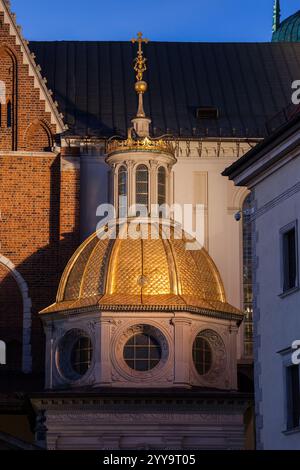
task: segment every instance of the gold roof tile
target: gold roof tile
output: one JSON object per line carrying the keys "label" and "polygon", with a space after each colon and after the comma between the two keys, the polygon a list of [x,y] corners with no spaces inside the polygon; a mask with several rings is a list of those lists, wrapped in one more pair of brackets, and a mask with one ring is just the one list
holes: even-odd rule
{"label": "gold roof tile", "polygon": [[[60,312],[94,306],[100,308],[118,307],[125,306],[164,307],[173,306],[177,308],[189,306],[194,308],[242,315],[240,311],[227,303],[222,281],[217,268],[204,248],[189,252],[186,247],[187,236],[182,232],[181,240],[175,234],[175,229],[171,227],[169,240],[165,238],[166,229],[162,225],[157,223],[156,231],[157,235],[156,239],[147,238],[127,239],[119,236],[114,239],[109,238],[109,230],[105,227],[93,235],[80,246],[66,267],[59,286],[56,303],[40,313]],[[146,233],[150,233],[150,225],[146,222],[139,222],[141,228],[146,229]],[[125,222],[120,229],[120,233],[124,233]]]}

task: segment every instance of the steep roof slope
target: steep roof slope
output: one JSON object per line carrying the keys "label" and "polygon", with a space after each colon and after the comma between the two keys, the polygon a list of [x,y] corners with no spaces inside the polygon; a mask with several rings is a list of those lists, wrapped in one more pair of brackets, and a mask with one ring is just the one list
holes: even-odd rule
{"label": "steep roof slope", "polygon": [[[145,96],[145,107],[152,120],[154,136],[169,133],[182,137],[219,136],[261,137],[265,135],[265,122],[288,105],[291,101],[291,83],[300,78],[300,44],[294,43],[172,43],[152,42],[144,48],[148,62],[148,70],[145,77],[149,85],[149,91]],[[83,136],[109,136],[116,133],[125,135],[130,119],[136,114],[136,95],[134,91],[134,74],[132,66],[136,48],[128,42],[65,42],[30,42],[30,48],[48,81],[48,85],[52,90],[72,134]],[[216,119],[199,119],[195,114],[198,107],[213,106],[217,108],[220,116]]]}

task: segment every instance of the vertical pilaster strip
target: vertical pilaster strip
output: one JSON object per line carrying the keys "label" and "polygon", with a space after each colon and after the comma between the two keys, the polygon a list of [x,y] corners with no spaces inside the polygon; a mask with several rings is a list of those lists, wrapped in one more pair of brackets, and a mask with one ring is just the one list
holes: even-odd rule
{"label": "vertical pilaster strip", "polygon": [[175,317],[172,321],[174,328],[174,384],[178,386],[185,386],[190,384],[190,354],[191,354],[189,337],[190,339],[191,320],[187,318],[177,318]]}
{"label": "vertical pilaster strip", "polygon": [[204,235],[203,233],[204,246],[208,252],[209,247],[208,227],[208,172],[200,172],[194,172],[193,177],[193,199],[194,209],[193,213],[194,217],[194,221],[193,225],[194,227],[194,232],[196,228],[196,217],[201,215],[197,213],[197,206],[202,205],[204,212]]}
{"label": "vertical pilaster strip", "polygon": [[[261,377],[261,361],[260,354],[261,356],[260,316],[259,301],[258,299],[259,285],[257,277],[258,262],[259,262],[257,255],[257,236],[258,238],[256,217],[252,217],[252,258],[253,294],[253,316],[254,332],[253,343],[254,365],[254,377],[255,399],[256,433],[256,442],[257,450],[263,450],[262,430],[263,428],[263,417],[261,412],[262,400]],[[252,197],[254,212],[257,215],[257,201],[255,197],[255,189],[252,189]]]}

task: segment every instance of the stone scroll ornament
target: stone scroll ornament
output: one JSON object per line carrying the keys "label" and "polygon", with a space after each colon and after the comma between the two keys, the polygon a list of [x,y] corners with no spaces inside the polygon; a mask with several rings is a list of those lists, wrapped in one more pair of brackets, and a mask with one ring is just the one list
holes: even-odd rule
{"label": "stone scroll ornament", "polygon": [[211,330],[205,330],[201,332],[200,336],[208,341],[210,345],[213,352],[213,362],[211,370],[205,376],[205,380],[210,382],[214,382],[218,380],[223,374],[226,369],[226,351],[225,346],[220,336],[215,332]]}

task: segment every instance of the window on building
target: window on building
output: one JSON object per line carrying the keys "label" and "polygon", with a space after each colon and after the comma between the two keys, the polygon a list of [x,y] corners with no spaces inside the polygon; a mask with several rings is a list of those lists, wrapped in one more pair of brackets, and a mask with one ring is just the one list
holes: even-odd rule
{"label": "window on building", "polygon": [[251,358],[253,354],[253,298],[252,275],[252,225],[251,221],[252,205],[252,196],[250,193],[245,200],[243,206],[242,214],[243,214],[242,220],[243,228],[243,300],[243,304],[245,316],[244,325],[244,356]]}
{"label": "window on building", "polygon": [[210,370],[212,366],[212,350],[209,342],[199,333],[196,338],[193,345],[193,361],[197,371],[199,375],[203,375],[207,374]]}
{"label": "window on building", "polygon": [[66,379],[74,382],[81,379],[88,371],[92,367],[93,355],[93,345],[91,340],[87,333],[79,329],[71,329],[65,333],[58,343],[57,352],[57,357],[58,361],[55,363],[61,373]]}
{"label": "window on building", "polygon": [[11,128],[12,126],[12,105],[10,99],[7,103],[7,128]]}
{"label": "window on building", "polygon": [[123,165],[119,168],[118,175],[118,196],[119,214],[119,218],[123,218],[127,216],[127,207],[128,187],[127,168]]}
{"label": "window on building", "polygon": [[149,182],[148,169],[146,165],[139,165],[136,170],[136,204],[145,206],[148,213],[149,207]]}
{"label": "window on building", "polygon": [[196,109],[196,115],[197,119],[218,119],[219,115],[219,111],[218,108],[211,106],[204,106]]}
{"label": "window on building", "polygon": [[299,370],[299,365],[292,365],[287,368],[286,380],[287,394],[286,400],[287,404],[287,429],[289,430],[297,428],[300,426],[300,393]]}
{"label": "window on building", "polygon": [[5,109],[6,101],[6,88],[5,84],[1,79],[0,81],[0,127],[2,127],[2,123],[3,123],[2,117],[3,109]]}
{"label": "window on building", "polygon": [[6,344],[5,342],[1,340],[0,343],[0,366],[6,365],[7,364],[6,351]]}
{"label": "window on building", "polygon": [[[166,171],[164,167],[160,167],[158,170],[158,205],[160,206],[164,206],[162,205],[166,204]],[[160,209],[160,216],[162,215],[162,211]]]}
{"label": "window on building", "polygon": [[78,338],[75,343],[72,349],[71,356],[71,362],[73,370],[78,374],[82,376],[87,372],[91,365],[92,355],[92,346],[90,338],[82,336],[83,337]]}
{"label": "window on building", "polygon": [[282,266],[282,287],[284,293],[298,286],[298,271],[297,248],[297,227],[296,222],[282,229],[281,234]]}
{"label": "window on building", "polygon": [[145,332],[136,334],[129,339],[124,348],[124,359],[127,365],[132,369],[138,371],[148,371],[152,369],[157,366],[161,359],[162,352],[161,351],[161,347],[158,341],[151,335]]}

